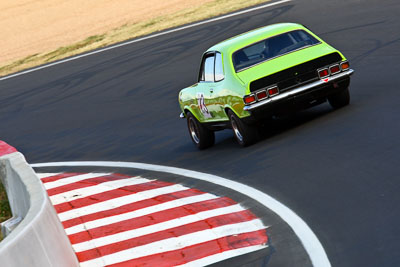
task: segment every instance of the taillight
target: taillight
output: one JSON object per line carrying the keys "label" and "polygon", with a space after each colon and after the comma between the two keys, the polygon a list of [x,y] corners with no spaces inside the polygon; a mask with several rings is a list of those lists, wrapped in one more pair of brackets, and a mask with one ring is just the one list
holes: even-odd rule
{"label": "taillight", "polygon": [[318,74],[320,78],[326,82],[329,80],[329,76],[331,75],[335,75],[336,74],[341,72],[339,71],[343,71],[349,69],[349,65],[348,61],[344,61],[343,63],[337,64],[332,65],[323,69],[318,70]]}
{"label": "taillight", "polygon": [[345,61],[346,62],[341,63],[341,65],[340,65],[342,70],[346,70],[349,69],[349,62]]}
{"label": "taillight", "polygon": [[278,94],[279,92],[279,91],[278,87],[274,86],[276,87],[269,88],[268,91],[269,96],[273,96]]}
{"label": "taillight", "polygon": [[244,101],[246,104],[250,104],[256,101],[256,99],[254,95],[248,95],[244,97]]}
{"label": "taillight", "polygon": [[330,67],[330,72],[332,75],[337,73],[340,72],[340,68],[339,65],[334,65]]}
{"label": "taillight", "polygon": [[318,74],[320,78],[324,78],[328,76],[329,76],[329,72],[327,68],[326,69],[322,69],[318,71]]}
{"label": "taillight", "polygon": [[267,98],[267,96],[268,96],[266,91],[264,90],[260,92],[257,92],[256,96],[257,94],[257,99],[260,100]]}

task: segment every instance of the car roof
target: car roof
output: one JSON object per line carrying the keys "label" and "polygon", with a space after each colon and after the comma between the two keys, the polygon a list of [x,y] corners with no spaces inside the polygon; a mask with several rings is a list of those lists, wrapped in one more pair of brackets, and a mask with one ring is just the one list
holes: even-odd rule
{"label": "car roof", "polygon": [[277,23],[279,24],[274,24],[256,29],[233,37],[223,41],[211,47],[206,51],[218,51],[224,53],[232,53],[237,50],[251,44],[268,38],[276,35],[295,30],[300,29],[305,29],[305,27],[299,24],[293,23]]}

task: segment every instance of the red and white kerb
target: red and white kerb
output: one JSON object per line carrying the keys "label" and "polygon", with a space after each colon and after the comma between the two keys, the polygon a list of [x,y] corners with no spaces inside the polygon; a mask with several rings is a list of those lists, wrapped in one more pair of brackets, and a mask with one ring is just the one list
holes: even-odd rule
{"label": "red and white kerb", "polygon": [[233,257],[266,248],[268,240],[266,229],[261,220],[252,213],[228,197],[221,197],[177,184],[140,177],[133,177],[121,174],[109,173],[38,173],[43,183],[63,225],[81,266],[181,266],[193,264],[203,266]]}

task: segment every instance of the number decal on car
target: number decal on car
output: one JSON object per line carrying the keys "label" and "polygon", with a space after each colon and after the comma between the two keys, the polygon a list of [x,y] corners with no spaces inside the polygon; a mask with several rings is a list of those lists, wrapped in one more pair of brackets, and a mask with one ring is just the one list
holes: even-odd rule
{"label": "number decal on car", "polygon": [[210,113],[205,104],[204,95],[203,93],[197,93],[197,101],[199,108],[201,112],[204,116],[206,118],[210,118],[212,117]]}

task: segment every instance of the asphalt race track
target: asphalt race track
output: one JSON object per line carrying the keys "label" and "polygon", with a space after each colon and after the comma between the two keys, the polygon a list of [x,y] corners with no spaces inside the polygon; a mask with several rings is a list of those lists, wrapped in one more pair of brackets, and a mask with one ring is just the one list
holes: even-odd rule
{"label": "asphalt race track", "polygon": [[[400,184],[398,180],[400,172],[400,89],[400,2],[396,0],[338,1],[295,0],[287,3],[168,34],[16,77],[0,81],[0,139],[20,149],[30,163],[77,160],[101,160],[142,162],[180,167],[218,175],[252,186],[274,197],[292,209],[307,222],[322,243],[333,266],[400,266],[400,212],[398,206],[400,202]],[[350,87],[352,100],[349,106],[334,112],[327,103],[287,118],[269,122],[265,127],[263,141],[244,149],[236,144],[231,131],[217,132],[215,147],[199,152],[192,144],[186,129],[186,121],[179,119],[177,96],[180,89],[195,83],[201,55],[210,46],[229,37],[259,27],[278,22],[300,22],[345,54],[355,72]]]}

